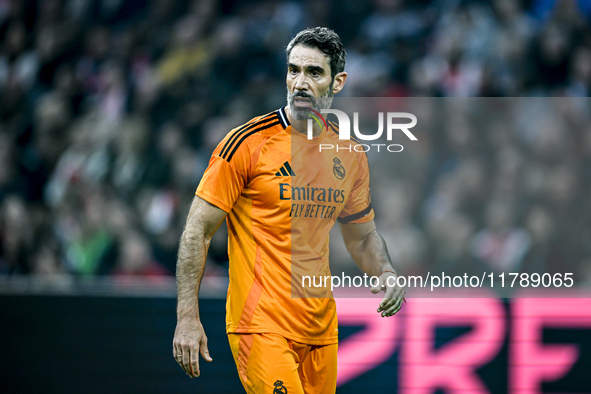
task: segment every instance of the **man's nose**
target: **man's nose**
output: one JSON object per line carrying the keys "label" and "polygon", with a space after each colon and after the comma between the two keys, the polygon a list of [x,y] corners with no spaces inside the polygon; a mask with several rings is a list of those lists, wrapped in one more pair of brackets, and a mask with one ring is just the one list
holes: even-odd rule
{"label": "man's nose", "polygon": [[298,90],[307,90],[308,88],[308,84],[307,79],[304,73],[300,73],[302,74],[298,75],[295,81],[295,83],[294,88]]}

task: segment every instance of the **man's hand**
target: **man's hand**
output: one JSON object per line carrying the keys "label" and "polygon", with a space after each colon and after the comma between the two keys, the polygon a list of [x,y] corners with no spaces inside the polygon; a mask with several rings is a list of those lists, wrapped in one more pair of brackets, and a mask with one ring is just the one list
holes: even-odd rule
{"label": "man's hand", "polygon": [[199,318],[198,295],[200,284],[205,268],[207,253],[211,239],[228,213],[195,195],[192,203],[185,227],[180,241],[176,273],[178,294],[177,299],[177,323],[173,343],[173,356],[187,374],[191,377],[196,377],[200,375],[199,366],[199,352],[207,362],[213,361],[209,354],[207,346],[207,338]]}
{"label": "man's hand", "polygon": [[205,360],[209,362],[213,361],[209,354],[207,343],[207,339],[201,322],[197,319],[185,319],[177,323],[173,343],[173,355],[175,359],[181,366],[186,373],[192,378],[200,376],[199,365],[199,352]]}
{"label": "man's hand", "polygon": [[[376,294],[383,290],[386,293],[377,310],[383,317],[395,315],[400,309],[403,301],[405,302],[403,289],[396,284],[397,275],[394,273],[386,245],[382,237],[378,233],[372,219],[370,222],[359,224],[341,224],[341,230],[345,244],[354,261],[362,271],[370,275],[375,275],[380,271],[379,281],[377,285],[371,289],[372,293]],[[389,281],[392,286],[388,286],[387,279],[391,277],[393,278]]]}
{"label": "man's hand", "polygon": [[[386,293],[379,306],[376,312],[381,313],[381,317],[388,317],[394,315],[400,310],[403,301],[406,302],[404,297],[405,293],[403,289],[396,284],[397,275],[392,272],[383,272],[379,278],[379,282],[376,287],[372,287],[371,292],[376,294],[383,290]],[[394,285],[389,287],[387,282],[389,277],[392,277],[389,283]]]}

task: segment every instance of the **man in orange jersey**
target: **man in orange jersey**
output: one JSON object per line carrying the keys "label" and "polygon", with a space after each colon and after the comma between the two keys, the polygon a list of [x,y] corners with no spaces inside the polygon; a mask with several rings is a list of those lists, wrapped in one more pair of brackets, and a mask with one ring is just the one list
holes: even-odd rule
{"label": "man in orange jersey", "polygon": [[313,125],[313,139],[306,138],[307,122],[312,112],[331,107],[333,95],[341,91],[346,81],[344,48],[337,34],[327,28],[314,28],[301,31],[287,46],[287,106],[263,116],[257,117],[230,132],[213,152],[209,165],[197,189],[179,247],[177,269],[178,296],[177,323],[173,344],[173,356],[191,378],[199,375],[199,352],[206,361],[211,361],[205,333],[199,317],[198,293],[211,237],[226,218],[229,236],[230,278],[227,303],[226,330],[242,384],[248,393],[335,393],[336,386],[338,330],[335,303],[329,292],[318,293],[302,286],[300,279],[307,275],[330,275],[328,264],[328,234],[335,222],[339,221],[347,249],[358,266],[369,275],[379,277],[379,282],[371,291],[375,293],[385,289],[386,294],[376,310],[383,316],[392,316],[400,309],[404,293],[401,288],[387,286],[387,279],[395,274],[384,241],[375,229],[369,191],[369,172],[366,154],[344,151],[334,153],[318,152],[319,143],[354,143],[337,139],[337,126],[332,123]]}

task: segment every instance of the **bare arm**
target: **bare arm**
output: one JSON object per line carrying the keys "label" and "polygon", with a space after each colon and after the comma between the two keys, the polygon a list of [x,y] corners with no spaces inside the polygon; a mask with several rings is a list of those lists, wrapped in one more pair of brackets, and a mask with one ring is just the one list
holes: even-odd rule
{"label": "bare arm", "polygon": [[200,283],[205,267],[207,252],[213,235],[226,217],[227,213],[197,196],[192,203],[183,234],[180,241],[177,264],[177,289],[178,293],[177,310],[177,324],[173,344],[173,355],[189,376],[194,377],[199,376],[199,352],[206,361],[212,361],[207,346],[207,339],[200,320],[198,302],[198,295]]}
{"label": "bare arm", "polygon": [[[391,316],[399,311],[404,300],[404,290],[395,284],[396,275],[385,243],[383,239],[377,231],[373,220],[367,223],[357,224],[341,224],[341,229],[346,247],[355,262],[361,270],[372,276],[376,276],[380,279],[378,285],[372,288],[372,293],[377,293],[384,289],[386,293],[377,310],[383,316]],[[394,278],[388,281],[389,276]]]}

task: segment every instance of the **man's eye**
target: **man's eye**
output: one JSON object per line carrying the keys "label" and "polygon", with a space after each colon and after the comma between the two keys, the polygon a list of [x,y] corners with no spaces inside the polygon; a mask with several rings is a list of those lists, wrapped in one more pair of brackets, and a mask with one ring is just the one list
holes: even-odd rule
{"label": "man's eye", "polygon": [[292,74],[296,74],[297,72],[298,71],[294,69],[290,69],[289,72]]}
{"label": "man's eye", "polygon": [[311,75],[315,77],[320,75],[321,74],[317,71],[312,71],[311,74],[313,74]]}

